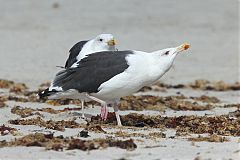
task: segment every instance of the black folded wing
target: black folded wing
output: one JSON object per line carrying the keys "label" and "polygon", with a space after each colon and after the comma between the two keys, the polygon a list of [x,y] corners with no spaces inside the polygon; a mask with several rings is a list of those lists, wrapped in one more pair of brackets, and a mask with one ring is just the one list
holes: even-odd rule
{"label": "black folded wing", "polygon": [[73,64],[77,62],[77,57],[81,51],[83,47],[88,41],[81,41],[77,43],[69,50],[69,54],[70,53],[68,58],[65,64],[65,68],[70,68]]}
{"label": "black folded wing", "polygon": [[78,63],[78,67],[74,68],[68,68],[64,70],[59,72],[56,76],[53,82],[53,86],[56,87],[62,87],[63,91],[65,91],[71,89],[75,89],[81,92],[94,93],[98,92],[98,89],[101,84],[107,81],[117,75],[125,71],[129,66],[127,62],[126,58],[128,55],[134,53],[131,51],[106,51],[102,52],[99,52],[91,54],[84,58],[79,62]]}

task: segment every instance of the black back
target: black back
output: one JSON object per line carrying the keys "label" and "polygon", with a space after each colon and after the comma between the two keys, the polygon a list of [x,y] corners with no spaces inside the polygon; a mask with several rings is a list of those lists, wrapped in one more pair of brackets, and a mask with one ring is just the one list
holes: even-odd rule
{"label": "black back", "polygon": [[65,64],[65,68],[70,68],[76,61],[77,63],[77,57],[81,51],[83,47],[88,41],[81,41],[77,43],[69,50],[69,54],[70,53],[68,58]]}
{"label": "black back", "polygon": [[88,55],[89,56],[85,58],[80,61],[78,67],[74,68],[68,68],[65,70],[59,72],[54,79],[53,86],[63,87],[62,88],[64,91],[70,89],[76,89],[80,92],[94,93],[98,92],[98,89],[101,84],[107,81],[118,74],[119,74],[126,70],[129,66],[126,60],[126,56],[133,53],[132,51],[106,51],[102,52],[99,52]]}

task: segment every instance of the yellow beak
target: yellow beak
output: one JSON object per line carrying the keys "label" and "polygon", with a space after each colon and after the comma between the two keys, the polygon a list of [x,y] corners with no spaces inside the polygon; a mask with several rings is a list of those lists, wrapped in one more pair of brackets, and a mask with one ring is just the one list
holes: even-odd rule
{"label": "yellow beak", "polygon": [[115,39],[111,39],[113,40],[110,40],[106,43],[110,46],[112,46],[116,45],[116,43]]}
{"label": "yellow beak", "polygon": [[178,47],[177,48],[177,52],[180,52],[188,49],[189,47],[190,49],[190,44],[186,43],[183,44]]}

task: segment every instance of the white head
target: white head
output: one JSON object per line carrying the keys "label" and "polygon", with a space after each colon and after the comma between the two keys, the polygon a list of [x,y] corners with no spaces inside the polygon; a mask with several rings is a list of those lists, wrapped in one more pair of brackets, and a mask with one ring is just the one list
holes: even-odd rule
{"label": "white head", "polygon": [[112,34],[101,34],[94,38],[95,39],[90,40],[92,50],[96,51],[94,52],[107,51],[114,51],[117,49],[115,48],[116,42]]}
{"label": "white head", "polygon": [[[115,44],[116,46],[116,42],[112,34],[101,34],[99,35],[93,39],[88,41],[83,47],[80,54],[77,57],[78,61],[79,61],[83,58],[84,58],[88,55],[96,52],[107,51],[116,51]],[[75,66],[74,64],[73,66]]]}
{"label": "white head", "polygon": [[153,52],[152,53],[157,55],[163,67],[164,67],[163,70],[168,71],[172,65],[175,58],[178,54],[179,53],[183,51],[188,49],[190,46],[189,44],[185,43],[177,47],[173,48],[168,48],[161,50]]}

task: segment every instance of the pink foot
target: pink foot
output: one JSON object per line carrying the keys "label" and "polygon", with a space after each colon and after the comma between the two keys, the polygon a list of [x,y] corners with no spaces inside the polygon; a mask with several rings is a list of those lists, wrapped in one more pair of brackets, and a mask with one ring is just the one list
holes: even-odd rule
{"label": "pink foot", "polygon": [[104,119],[104,122],[107,118],[108,113],[108,109],[107,106],[102,106],[101,109],[101,117],[103,121]]}

